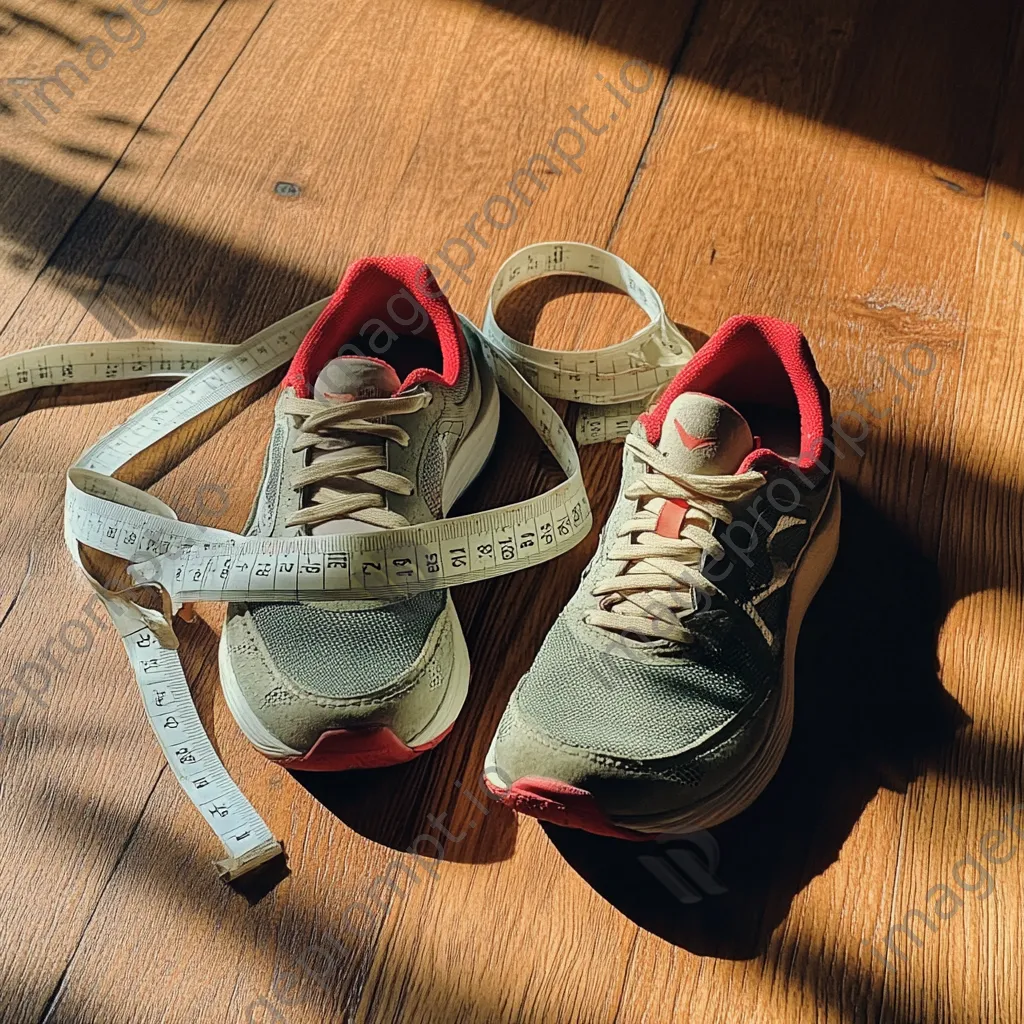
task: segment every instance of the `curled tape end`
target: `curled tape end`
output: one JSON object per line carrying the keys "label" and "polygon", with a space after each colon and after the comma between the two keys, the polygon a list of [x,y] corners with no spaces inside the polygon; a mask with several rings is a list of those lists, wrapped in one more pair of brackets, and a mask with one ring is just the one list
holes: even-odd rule
{"label": "curled tape end", "polygon": [[156,638],[161,647],[167,650],[178,650],[179,642],[169,621],[162,614],[156,613],[147,618],[147,626]]}
{"label": "curled tape end", "polygon": [[[145,587],[156,588],[161,594],[165,620],[169,629],[173,615],[191,608],[191,605],[182,603],[173,595],[169,593],[160,581],[159,574],[153,562],[133,563],[127,567],[127,573],[135,585],[132,589]],[[183,613],[182,618],[188,622],[193,621],[194,615]],[[178,647],[175,641],[174,648]]]}
{"label": "curled tape end", "polygon": [[284,857],[284,851],[282,845],[274,839],[268,841],[239,857],[231,857],[213,862],[219,877],[224,883],[231,883],[263,866],[278,857]]}

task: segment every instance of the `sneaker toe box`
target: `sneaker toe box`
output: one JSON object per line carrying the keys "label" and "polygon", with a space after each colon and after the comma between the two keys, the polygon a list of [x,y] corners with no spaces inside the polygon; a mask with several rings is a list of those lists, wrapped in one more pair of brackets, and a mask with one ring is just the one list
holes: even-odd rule
{"label": "sneaker toe box", "polygon": [[231,679],[223,681],[270,734],[295,751],[307,750],[327,730],[386,726],[403,741],[418,732],[438,709],[452,667],[454,622],[448,612],[446,591],[433,591],[387,606],[353,610],[313,604],[268,604],[230,605],[225,625],[224,648]]}
{"label": "sneaker toe box", "polygon": [[751,673],[726,665],[713,669],[694,663],[653,664],[607,654],[580,641],[568,627],[557,623],[534,665],[517,687],[501,720],[488,759],[488,773],[498,789],[510,790],[520,780],[542,780],[588,793],[606,817],[619,824],[677,814],[694,807],[735,778],[763,744],[779,705],[777,688],[751,682]]}

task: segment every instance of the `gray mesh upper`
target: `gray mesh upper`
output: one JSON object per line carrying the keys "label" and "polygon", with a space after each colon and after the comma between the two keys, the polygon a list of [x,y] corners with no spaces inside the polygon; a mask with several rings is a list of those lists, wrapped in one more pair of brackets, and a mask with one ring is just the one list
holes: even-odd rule
{"label": "gray mesh upper", "polygon": [[[792,586],[786,572],[798,560],[828,493],[826,473],[770,470],[768,478],[788,477],[802,500],[795,507],[771,502],[771,484],[753,498],[748,509],[737,510],[747,524],[757,523],[752,547],[750,529],[734,529],[736,543],[730,545],[725,523],[717,522],[713,532],[726,546],[721,564],[708,559],[701,567],[720,592],[709,598],[701,595],[696,611],[682,619],[693,642],[681,643],[610,637],[585,621],[590,610],[601,605],[592,592],[594,581],[611,579],[620,567],[608,552],[637,506],[622,496],[627,486],[642,471],[627,449],[624,455],[622,490],[605,526],[598,550],[505,710],[489,755],[490,766],[504,784],[530,776],[563,781],[591,792],[603,812],[618,824],[633,828],[638,819],[658,827],[724,790],[765,747],[783,700],[782,663]],[[796,522],[780,522],[783,513]]]}
{"label": "gray mesh upper", "polygon": [[370,693],[382,688],[407,671],[419,656],[438,617],[445,609],[447,590],[427,592],[388,606],[361,610],[332,610],[319,605],[253,603],[248,610],[273,662],[300,686],[326,696],[351,697]]}
{"label": "gray mesh upper", "polygon": [[420,496],[434,514],[440,516],[442,509],[443,477],[447,467],[446,453],[442,447],[444,435],[439,435],[439,442],[431,445],[425,450],[420,476],[419,484]]}
{"label": "gray mesh upper", "polygon": [[595,648],[578,638],[562,616],[553,626],[529,672],[520,683],[516,697],[522,714],[536,727],[560,742],[625,758],[665,757],[693,744],[726,724],[754,697],[762,692],[776,673],[766,644],[750,644],[750,637],[737,635],[736,622],[719,611],[699,614],[705,642],[683,654],[667,652],[660,658],[647,654],[642,661]]}

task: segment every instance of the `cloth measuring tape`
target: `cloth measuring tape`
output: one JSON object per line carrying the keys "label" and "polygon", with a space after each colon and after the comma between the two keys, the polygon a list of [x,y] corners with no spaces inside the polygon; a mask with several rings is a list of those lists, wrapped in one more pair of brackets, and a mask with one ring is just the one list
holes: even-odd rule
{"label": "cloth measuring tape", "polygon": [[[484,337],[507,357],[534,388],[546,397],[581,402],[575,437],[581,445],[626,436],[635,418],[647,408],[654,393],[673,378],[694,353],[693,347],[668,316],[659,293],[625,261],[602,249],[578,243],[543,242],[526,247],[513,254],[498,270],[491,290],[483,326]],[[532,280],[552,275],[572,275],[594,279],[628,294],[650,318],[650,323],[627,340],[601,350],[563,351],[536,348],[513,339],[498,326],[495,313],[508,293]]]}
{"label": "cloth measuring tape", "polygon": [[[516,253],[498,270],[482,332],[462,317],[465,333],[481,364],[536,429],[566,475],[565,481],[540,496],[497,509],[386,532],[282,538],[253,538],[178,521],[169,505],[113,475],[183,425],[210,411],[290,361],[328,300],[304,308],[237,345],[151,340],[73,343],[38,348],[0,358],[0,396],[46,386],[154,378],[183,378],[88,449],[68,472],[65,506],[65,539],[72,557],[108,611],[124,643],[152,727],[181,786],[224,845],[227,857],[215,863],[223,879],[232,881],[283,852],[281,846],[222,765],[205,733],[186,681],[171,620],[185,601],[321,601],[394,598],[499,576],[554,558],[582,541],[592,526],[590,509],[573,440],[546,397],[593,403],[582,415],[582,444],[624,435],[653,392],[676,374],[694,350],[665,314],[661,299],[650,285],[617,256],[581,243],[540,243]],[[559,352],[522,345],[499,328],[493,314],[507,292],[533,279],[557,273],[594,278],[629,293],[652,319],[650,325],[626,341],[598,352]],[[109,591],[85,565],[80,544],[125,560],[136,589]],[[165,597],[162,611],[132,601],[138,587],[156,585]]]}

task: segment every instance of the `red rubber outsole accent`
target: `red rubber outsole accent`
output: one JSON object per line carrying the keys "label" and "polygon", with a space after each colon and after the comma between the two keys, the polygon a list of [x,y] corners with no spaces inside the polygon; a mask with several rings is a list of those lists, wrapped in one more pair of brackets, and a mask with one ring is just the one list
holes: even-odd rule
{"label": "red rubber outsole accent", "polygon": [[400,740],[391,729],[384,727],[356,730],[334,730],[323,733],[310,750],[304,755],[272,760],[277,764],[291,770],[303,771],[334,772],[385,767],[407,762],[438,745],[449,733],[453,726],[449,726],[444,732],[429,742],[416,747],[410,747]]}
{"label": "red rubber outsole accent", "polygon": [[654,836],[616,826],[605,815],[590,792],[553,779],[538,777],[523,777],[507,789],[499,788],[487,780],[486,784],[491,793],[503,803],[516,811],[559,826],[579,829],[593,834],[637,842],[650,841]]}

